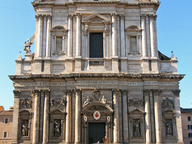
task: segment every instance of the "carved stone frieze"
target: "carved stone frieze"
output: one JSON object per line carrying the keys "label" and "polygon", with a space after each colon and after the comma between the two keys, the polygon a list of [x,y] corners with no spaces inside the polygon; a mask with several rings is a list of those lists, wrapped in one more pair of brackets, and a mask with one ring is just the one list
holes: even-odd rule
{"label": "carved stone frieze", "polygon": [[136,98],[132,98],[134,99],[130,99],[128,103],[130,107],[133,106],[131,107],[136,107],[143,106],[143,100]]}
{"label": "carved stone frieze", "polygon": [[20,103],[21,108],[25,109],[29,109],[32,108],[32,100],[27,98],[23,99],[22,100],[21,98]]}
{"label": "carved stone frieze", "polygon": [[57,98],[53,99],[50,101],[50,103],[51,107],[56,106],[66,106],[66,102],[67,103],[65,99]]}
{"label": "carved stone frieze", "polygon": [[167,98],[163,100],[162,103],[162,109],[174,109],[174,104],[173,100],[172,100],[168,98]]}

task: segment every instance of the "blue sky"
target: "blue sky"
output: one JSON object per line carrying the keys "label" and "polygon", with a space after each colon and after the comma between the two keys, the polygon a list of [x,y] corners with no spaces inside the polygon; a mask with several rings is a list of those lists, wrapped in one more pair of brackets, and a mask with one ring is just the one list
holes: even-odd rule
{"label": "blue sky", "polygon": [[[161,4],[158,10],[157,15],[158,49],[167,56],[171,56],[171,51],[173,51],[175,56],[178,58],[178,68],[179,74],[186,74],[183,80],[180,81],[180,85],[181,93],[180,92],[181,106],[184,107],[191,107],[192,100],[192,96],[191,92],[192,88],[192,84],[189,82],[192,82],[192,60],[191,56],[192,52],[192,10],[191,6],[192,4],[192,0],[161,0]],[[19,51],[21,51],[23,56],[25,54],[23,50],[24,42],[32,36],[35,30],[35,13],[31,4],[32,0],[10,0],[8,1],[1,1],[0,6],[0,29],[1,27],[0,36],[0,63],[1,67],[0,74],[0,106],[4,106],[8,110],[10,106],[13,106],[14,101],[12,81],[8,77],[8,75],[13,75],[15,72],[15,60],[19,54]],[[31,49],[34,51],[34,48]]]}

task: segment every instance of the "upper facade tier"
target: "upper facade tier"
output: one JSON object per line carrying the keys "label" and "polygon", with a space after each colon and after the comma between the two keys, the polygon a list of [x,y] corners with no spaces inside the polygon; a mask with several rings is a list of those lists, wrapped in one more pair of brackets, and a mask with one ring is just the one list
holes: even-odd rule
{"label": "upper facade tier", "polygon": [[[170,59],[158,51],[157,43],[156,12],[160,3],[156,0],[130,0],[120,1],[96,0],[92,1],[88,0],[75,1],[55,0],[37,0],[32,3],[36,13],[36,30],[31,39],[25,42],[25,48],[26,54],[23,59],[20,54],[16,61],[16,75],[31,74],[57,74],[55,75],[73,73],[116,73],[139,74],[151,74],[168,73],[177,74],[177,61],[173,54]],[[35,52],[31,54],[31,45],[35,44]]]}

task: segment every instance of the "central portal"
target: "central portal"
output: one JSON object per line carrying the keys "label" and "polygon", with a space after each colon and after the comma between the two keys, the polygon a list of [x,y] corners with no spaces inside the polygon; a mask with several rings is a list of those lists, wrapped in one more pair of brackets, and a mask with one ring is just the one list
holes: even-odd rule
{"label": "central portal", "polygon": [[105,123],[89,123],[89,144],[96,143],[99,141],[101,143],[103,143],[103,138],[105,138]]}

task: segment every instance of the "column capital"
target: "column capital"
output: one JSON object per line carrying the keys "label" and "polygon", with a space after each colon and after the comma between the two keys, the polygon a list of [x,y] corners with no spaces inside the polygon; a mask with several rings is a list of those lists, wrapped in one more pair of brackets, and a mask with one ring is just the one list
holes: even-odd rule
{"label": "column capital", "polygon": [[48,19],[51,19],[53,17],[51,16],[53,15],[49,14],[47,16]]}
{"label": "column capital", "polygon": [[172,91],[175,97],[176,95],[178,98],[181,91],[178,89],[174,90],[172,90]]}
{"label": "column capital", "polygon": [[13,90],[14,96],[16,98],[18,98],[20,96],[21,92],[22,91],[17,90]]}
{"label": "column capital", "polygon": [[45,96],[49,96],[50,94],[50,90],[44,90],[45,94]]}
{"label": "column capital", "polygon": [[119,90],[121,91],[123,96],[126,96],[128,94],[128,90],[124,89]]}
{"label": "column capital", "polygon": [[119,89],[112,89],[112,92],[116,94],[117,93],[119,92]]}
{"label": "column capital", "polygon": [[41,90],[33,90],[32,92],[33,96],[40,96],[41,92]]}
{"label": "column capital", "polygon": [[143,89],[144,93],[145,96],[149,95],[150,91],[149,89],[145,89],[144,90]]}
{"label": "column capital", "polygon": [[66,93],[71,95],[73,91],[74,90],[69,89],[64,91],[66,92]]}
{"label": "column capital", "polygon": [[81,93],[83,91],[80,89],[75,89],[74,91],[77,93]]}
{"label": "column capital", "polygon": [[68,14],[68,18],[71,19],[72,19],[73,15],[74,14]]}
{"label": "column capital", "polygon": [[152,93],[153,92],[155,96],[157,96],[162,93],[162,91],[157,89],[152,89]]}
{"label": "column capital", "polygon": [[76,17],[80,17],[81,15],[81,13],[76,13],[76,15],[75,13]]}
{"label": "column capital", "polygon": [[116,17],[117,15],[117,13],[111,13],[112,17]]}

